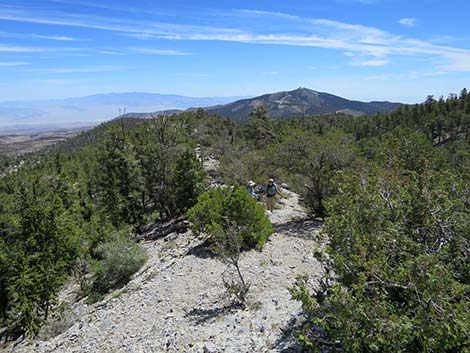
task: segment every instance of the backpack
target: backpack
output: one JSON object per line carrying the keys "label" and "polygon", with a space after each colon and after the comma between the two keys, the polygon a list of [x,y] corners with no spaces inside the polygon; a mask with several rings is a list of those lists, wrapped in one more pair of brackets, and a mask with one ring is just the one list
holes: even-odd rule
{"label": "backpack", "polygon": [[267,195],[271,196],[275,196],[277,191],[277,185],[273,183],[270,187],[270,185],[267,186]]}

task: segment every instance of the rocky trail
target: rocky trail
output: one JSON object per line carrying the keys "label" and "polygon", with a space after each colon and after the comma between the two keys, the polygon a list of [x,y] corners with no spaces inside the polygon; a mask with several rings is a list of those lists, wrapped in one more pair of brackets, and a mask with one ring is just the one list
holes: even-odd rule
{"label": "rocky trail", "polygon": [[319,247],[318,236],[320,225],[309,219],[299,204],[298,195],[288,190],[281,190],[286,197],[279,201],[278,208],[269,216],[276,229],[262,252],[253,250],[242,254],[240,265],[246,279],[251,284],[246,309],[234,308],[226,295],[221,276],[226,266],[204,246],[204,239],[196,237],[189,231],[183,234],[171,234],[161,239],[141,243],[147,251],[149,258],[144,266],[124,288],[108,295],[105,300],[89,306],[82,300],[71,307],[78,319],[67,331],[47,341],[22,342],[13,348],[14,352],[221,352],[300,352],[300,347],[296,344],[292,331],[299,319],[300,303],[292,299],[289,290],[298,275],[309,274],[315,281],[313,274],[319,273],[320,265],[313,255],[313,251]]}

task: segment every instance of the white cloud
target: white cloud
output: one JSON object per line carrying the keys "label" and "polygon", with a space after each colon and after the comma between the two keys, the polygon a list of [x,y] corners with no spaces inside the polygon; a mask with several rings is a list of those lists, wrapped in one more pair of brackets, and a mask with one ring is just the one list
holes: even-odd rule
{"label": "white cloud", "polygon": [[44,39],[58,41],[82,41],[85,39],[80,39],[72,37],[58,35],[56,36],[50,36],[46,35],[32,34],[31,37],[40,39]]}
{"label": "white cloud", "polygon": [[408,17],[410,18],[403,18],[397,21],[398,23],[403,25],[405,26],[412,27],[416,25],[416,19],[414,18]]}
{"label": "white cloud", "polygon": [[440,69],[448,71],[466,72],[470,72],[470,58],[468,54],[464,53],[446,53],[446,57],[451,61],[447,64],[439,65]]}
{"label": "white cloud", "polygon": [[426,72],[414,71],[407,71],[409,72],[398,73],[390,74],[392,73],[368,76],[363,78],[368,81],[371,80],[378,80],[382,81],[387,80],[415,80],[434,77],[441,76],[447,73],[443,71]]}
{"label": "white cloud", "polygon": [[30,65],[30,63],[26,62],[14,61],[16,62],[0,62],[0,67],[12,67],[23,66]]}
{"label": "white cloud", "polygon": [[97,52],[98,54],[109,55],[113,55],[120,56],[125,55],[124,53],[112,50],[98,50]]}
{"label": "white cloud", "polygon": [[64,79],[60,78],[62,79],[35,79],[19,80],[20,83],[25,84],[29,86],[32,84],[38,87],[43,87],[51,85],[66,86],[74,86],[84,84],[88,84],[93,82],[97,82],[97,80],[95,79]]}
{"label": "white cloud", "polygon": [[[108,31],[148,39],[184,40],[193,41],[225,41],[269,45],[284,45],[304,47],[313,47],[329,49],[356,54],[364,57],[363,62],[379,65],[391,60],[391,56],[421,57],[426,56],[433,59],[437,68],[444,68],[449,71],[470,71],[470,50],[451,46],[444,46],[421,40],[403,37],[380,29],[359,24],[345,23],[328,19],[318,19],[306,18],[283,13],[254,10],[241,10],[233,11],[234,17],[240,15],[260,17],[270,16],[284,19],[291,22],[290,26],[282,26],[290,31],[285,33],[277,31],[271,33],[252,30],[245,23],[244,28],[229,28],[206,26],[187,25],[175,23],[170,23],[138,21],[119,18],[109,18],[94,16],[88,16],[65,13],[40,11],[30,12],[20,9],[0,6],[0,19],[15,21],[67,26],[81,27]],[[134,48],[134,52],[156,55],[190,55],[190,53],[176,50],[145,48]],[[260,28],[258,20],[254,28]],[[0,52],[4,51],[0,45]]]}
{"label": "white cloud", "polygon": [[24,54],[35,53],[67,53],[71,55],[84,55],[83,51],[84,52],[93,52],[93,49],[87,48],[73,48],[51,47],[40,47],[20,46],[4,44],[0,44],[0,53]]}
{"label": "white cloud", "polygon": [[154,38],[156,38],[156,36],[151,34],[145,33],[129,33],[131,34],[126,34],[127,36],[141,40],[146,40]]}
{"label": "white cloud", "polygon": [[278,75],[281,73],[278,71],[265,71],[260,73],[263,75],[272,76]]}
{"label": "white cloud", "polygon": [[7,53],[21,53],[40,52],[45,50],[42,48],[27,47],[19,46],[4,45],[0,44],[0,52]]}
{"label": "white cloud", "polygon": [[238,10],[239,13],[244,15],[253,16],[266,16],[275,17],[292,20],[301,20],[302,18],[298,16],[294,15],[286,14],[287,13],[268,11],[261,10],[241,9],[243,10]]}
{"label": "white cloud", "polygon": [[389,62],[388,60],[369,60],[360,62],[356,63],[353,63],[353,65],[360,66],[370,66],[374,67],[383,66],[387,65]]}
{"label": "white cloud", "polygon": [[152,55],[171,56],[183,56],[192,55],[191,53],[180,51],[179,50],[165,49],[144,48],[131,48],[132,51],[136,53]]}
{"label": "white cloud", "polygon": [[36,73],[45,74],[65,74],[86,73],[109,72],[114,71],[120,71],[125,70],[132,69],[132,67],[124,66],[114,66],[111,65],[107,66],[82,67],[57,68],[51,69],[32,69],[27,71]]}
{"label": "white cloud", "polygon": [[60,35],[46,35],[31,33],[18,33],[4,32],[0,32],[0,37],[6,38],[21,39],[28,39],[32,38],[37,39],[43,39],[57,41],[86,41],[86,39],[83,39],[66,36]]}

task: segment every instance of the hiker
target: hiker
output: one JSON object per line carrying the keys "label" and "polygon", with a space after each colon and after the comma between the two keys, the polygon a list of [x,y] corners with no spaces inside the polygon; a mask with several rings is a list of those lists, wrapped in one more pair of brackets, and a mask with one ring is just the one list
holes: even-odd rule
{"label": "hiker", "polygon": [[251,180],[247,183],[247,187],[246,189],[249,194],[255,199],[258,199],[258,196],[255,190],[256,183]]}
{"label": "hiker", "polygon": [[277,186],[272,178],[270,178],[267,185],[266,192],[266,202],[267,210],[271,212],[272,213],[273,212],[276,200],[276,196],[278,193],[281,197],[283,196],[279,191]]}

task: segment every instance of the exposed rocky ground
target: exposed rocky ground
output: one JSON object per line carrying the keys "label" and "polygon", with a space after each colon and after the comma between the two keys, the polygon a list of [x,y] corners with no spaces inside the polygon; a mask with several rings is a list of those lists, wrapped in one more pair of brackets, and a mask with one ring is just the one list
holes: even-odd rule
{"label": "exposed rocky ground", "polygon": [[74,136],[85,130],[89,128],[73,128],[66,130],[62,130],[47,132],[42,132],[27,134],[17,134],[5,135],[0,133],[0,154],[13,156],[38,151],[46,147],[65,140]]}
{"label": "exposed rocky ground", "polygon": [[88,305],[82,300],[71,307],[77,321],[65,332],[46,341],[21,342],[11,349],[15,352],[297,352],[301,350],[295,342],[293,331],[300,318],[300,303],[292,299],[289,290],[298,275],[309,273],[314,283],[316,277],[311,275],[320,272],[320,265],[312,255],[315,248],[319,247],[318,236],[320,225],[307,217],[298,202],[298,195],[288,190],[282,190],[286,197],[279,202],[278,207],[270,217],[277,229],[261,252],[253,250],[242,254],[240,265],[245,277],[251,284],[247,309],[241,309],[232,306],[222,283],[222,274],[226,266],[204,246],[204,238],[196,237],[189,231],[183,234],[171,234],[155,241],[142,243],[149,255],[147,263],[124,288],[108,295],[106,299],[93,305]]}

